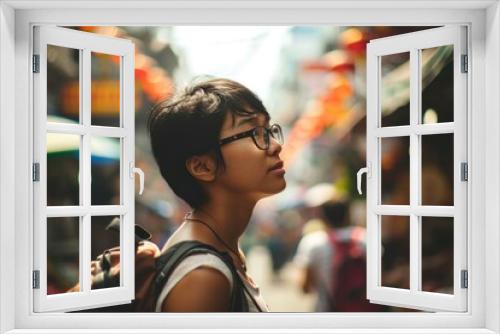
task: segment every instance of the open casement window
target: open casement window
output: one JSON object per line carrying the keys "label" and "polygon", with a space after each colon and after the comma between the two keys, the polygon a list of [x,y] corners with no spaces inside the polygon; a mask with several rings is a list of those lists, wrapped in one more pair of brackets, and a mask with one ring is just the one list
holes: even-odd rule
{"label": "open casement window", "polygon": [[[33,291],[35,312],[56,311],[70,311],[109,305],[128,303],[134,298],[134,174],[137,170],[134,166],[134,45],[128,40],[106,37],[65,28],[40,26],[34,29],[33,61],[34,103],[34,235]],[[113,282],[111,287],[99,289],[91,287],[91,260],[104,249],[120,246],[120,273],[119,282]],[[103,174],[103,168],[108,174],[107,182],[112,182],[113,202],[103,202],[91,177]],[[115,231],[106,231],[106,227],[113,218],[119,218],[119,228]],[[74,68],[64,61],[69,56],[80,65]],[[104,71],[108,79],[94,80],[98,71]],[[63,108],[68,112],[62,117],[57,110]],[[64,97],[59,101],[50,100],[59,95]],[[95,96],[104,94],[106,98],[97,100]],[[107,244],[101,241],[109,235]],[[92,254],[93,249],[99,249],[98,253]],[[96,240],[100,240],[100,245],[95,245]]]}
{"label": "open casement window", "polygon": [[[373,303],[404,307],[426,311],[466,311],[467,297],[467,167],[466,117],[467,111],[467,62],[466,27],[447,26],[401,35],[373,40],[367,45],[367,167],[360,172],[367,171],[367,298]],[[402,267],[404,281],[395,286],[383,275],[385,266],[384,259],[389,257],[390,248],[384,249],[383,237],[392,229],[404,234],[404,243],[408,250],[408,254],[391,254],[404,259]],[[450,266],[443,266],[439,275],[450,277],[447,289],[433,289],[431,284],[427,284],[425,275],[427,264],[434,256],[425,249],[431,240],[440,244],[439,237],[451,241],[439,255]],[[432,86],[432,82],[445,73],[444,67],[448,68],[446,84]],[[442,184],[447,184],[449,196],[445,201],[434,193],[443,190]],[[428,100],[439,101],[442,110],[430,108]],[[398,178],[393,169],[388,171],[387,165],[399,165],[396,171],[404,176]],[[441,182],[445,177],[449,182]]]}

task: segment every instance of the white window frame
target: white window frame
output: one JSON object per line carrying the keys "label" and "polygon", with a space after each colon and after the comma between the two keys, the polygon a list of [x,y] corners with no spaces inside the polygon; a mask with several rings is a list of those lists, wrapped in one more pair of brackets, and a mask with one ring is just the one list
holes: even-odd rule
{"label": "white window frame", "polygon": [[[367,222],[367,296],[370,301],[382,304],[413,308],[426,311],[451,311],[462,312],[467,311],[467,288],[461,287],[461,271],[467,269],[467,180],[461,180],[461,163],[467,163],[467,134],[466,130],[467,102],[467,83],[470,72],[462,72],[462,55],[467,55],[467,27],[454,25],[372,40],[367,46],[367,115],[366,119],[367,155]],[[453,121],[444,123],[422,124],[421,96],[423,91],[421,50],[437,47],[451,44],[453,48]],[[422,220],[424,216],[431,217],[452,217],[453,259],[453,294],[422,291]],[[452,206],[421,205],[422,192],[422,135],[451,134],[453,138],[453,157],[452,161],[454,201]],[[383,218],[391,215],[408,217],[409,229],[409,289],[382,286],[381,234]],[[382,104],[380,96],[383,88],[382,77],[382,57],[404,52],[409,54],[409,121],[408,125],[390,126],[382,126]],[[382,140],[390,137],[408,138],[410,184],[409,189],[409,201],[407,205],[389,205],[382,202],[383,187],[381,167],[382,157]]]}
{"label": "white window frame", "polygon": [[[134,191],[135,137],[134,90],[134,46],[131,41],[58,27],[35,26],[33,40],[33,53],[39,56],[39,72],[33,75],[33,79],[34,139],[33,143],[34,161],[39,167],[39,181],[33,183],[34,206],[33,223],[34,238],[33,269],[39,272],[39,287],[34,290],[34,300],[33,304],[35,312],[80,310],[91,307],[104,306],[127,303],[134,299],[135,276],[134,249],[134,228],[135,196]],[[79,225],[78,246],[80,292],[47,295],[47,232],[48,218],[55,217],[77,217]],[[47,115],[47,51],[48,45],[74,49],[79,51],[79,124],[73,124],[49,122]],[[79,203],[71,206],[47,206],[47,153],[46,142],[48,133],[62,133],[80,136],[79,165]],[[91,244],[92,216],[120,216],[120,286],[111,288],[95,290],[91,290]],[[111,55],[119,57],[119,89],[120,93],[119,112],[119,126],[112,127],[91,125],[91,67],[92,52]],[[92,205],[91,194],[91,140],[94,136],[119,139],[120,145],[119,160],[120,182],[120,205]]]}
{"label": "white window frame", "polygon": [[[128,1],[119,3],[129,9],[117,9],[114,1],[6,1],[0,2],[0,273],[0,333],[101,333],[122,332],[117,328],[128,328],[127,333],[235,333],[500,333],[500,275],[498,256],[500,252],[500,179],[498,175],[500,168],[500,118],[498,114],[500,107],[500,9],[498,1],[364,1],[305,1],[285,2],[273,0],[261,1],[206,1],[188,0],[165,3],[158,1]],[[425,314],[418,313],[336,314],[303,313],[239,314],[98,314],[32,314],[31,265],[30,249],[25,245],[32,245],[31,175],[32,103],[28,97],[31,91],[30,37],[33,24],[82,25],[120,25],[233,24],[237,25],[266,24],[292,25],[297,24],[360,25],[422,25],[467,24],[470,28],[469,49],[471,53],[471,87],[469,91],[468,140],[469,163],[468,216],[469,225],[468,256],[470,262],[468,313],[447,313]]]}

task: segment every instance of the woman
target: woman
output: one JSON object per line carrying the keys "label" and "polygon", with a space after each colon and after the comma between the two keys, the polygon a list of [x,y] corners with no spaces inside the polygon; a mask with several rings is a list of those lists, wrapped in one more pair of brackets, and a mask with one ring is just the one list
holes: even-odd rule
{"label": "woman", "polygon": [[269,125],[270,116],[257,96],[241,84],[227,79],[212,79],[189,86],[181,93],[154,108],[148,122],[153,154],[158,164],[161,174],[174,192],[191,206],[192,211],[187,214],[182,224],[166,243],[162,252],[166,252],[180,242],[197,241],[213,247],[219,252],[229,254],[233,263],[229,265],[213,254],[196,254],[185,258],[169,277],[156,303],[156,310],[170,312],[222,312],[231,310],[230,300],[234,283],[230,265],[234,266],[242,282],[249,311],[269,311],[258,288],[246,272],[245,257],[239,246],[239,239],[246,229],[256,203],[261,199],[282,191],[286,186],[283,165],[279,155],[282,148],[283,138],[279,125]]}

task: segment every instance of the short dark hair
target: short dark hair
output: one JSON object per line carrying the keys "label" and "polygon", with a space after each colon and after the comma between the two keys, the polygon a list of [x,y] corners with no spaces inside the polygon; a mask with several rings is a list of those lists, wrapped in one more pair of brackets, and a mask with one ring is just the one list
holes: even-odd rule
{"label": "short dark hair", "polygon": [[193,208],[198,208],[208,201],[208,195],[199,182],[187,171],[185,163],[191,156],[209,153],[214,155],[218,168],[220,163],[225,168],[224,161],[218,144],[221,129],[225,119],[230,113],[234,119],[234,114],[245,115],[259,113],[264,114],[269,120],[269,114],[258,96],[240,83],[225,78],[213,78],[199,82],[194,82],[170,98],[159,103],[153,107],[148,119],[148,127],[153,155],[159,167],[162,176],[176,195],[183,199]]}
{"label": "short dark hair", "polygon": [[339,200],[335,201],[331,200],[321,205],[321,208],[327,224],[332,227],[342,227],[348,225],[348,209],[349,205],[347,201],[343,200]]}

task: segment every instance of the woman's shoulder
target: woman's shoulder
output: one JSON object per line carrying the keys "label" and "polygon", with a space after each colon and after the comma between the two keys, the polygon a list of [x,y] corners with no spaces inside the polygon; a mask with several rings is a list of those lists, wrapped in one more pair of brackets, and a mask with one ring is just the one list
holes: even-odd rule
{"label": "woman's shoulder", "polygon": [[[163,310],[172,311],[172,305],[177,305],[178,300],[178,296],[187,295],[186,299],[196,304],[201,303],[202,307],[206,299],[214,298],[218,295],[224,300],[227,293],[229,297],[233,287],[233,276],[232,271],[227,262],[223,261],[217,252],[205,253],[201,252],[197,252],[183,258],[176,266],[167,280],[159,296],[156,307],[157,311]],[[194,244],[188,240],[173,244],[168,248],[164,250],[171,253],[171,255],[183,245]],[[194,245],[203,246],[208,247],[202,243],[195,241]],[[178,304],[179,309],[186,309],[182,304]],[[177,310],[177,306],[173,307]]]}
{"label": "woman's shoulder", "polygon": [[173,244],[162,252],[162,256],[160,266],[167,264],[167,261],[172,260],[176,262],[172,267],[171,272],[168,278],[167,282],[175,282],[194,270],[200,268],[210,268],[223,274],[232,285],[234,267],[229,255],[217,249],[212,245],[203,242],[198,240],[183,240]]}
{"label": "woman's shoulder", "polygon": [[[230,276],[223,272],[219,266],[209,266],[204,263],[184,273],[176,275],[175,271],[171,279],[178,281],[172,286],[171,286],[161,305],[161,311],[178,312],[216,312],[227,311],[230,309],[231,289],[232,282],[230,282]],[[190,262],[188,257],[183,263]],[[191,257],[198,257],[201,255],[196,255]]]}

